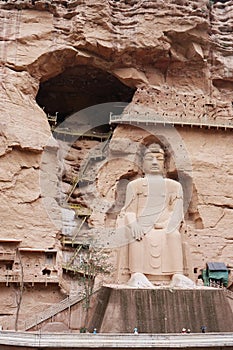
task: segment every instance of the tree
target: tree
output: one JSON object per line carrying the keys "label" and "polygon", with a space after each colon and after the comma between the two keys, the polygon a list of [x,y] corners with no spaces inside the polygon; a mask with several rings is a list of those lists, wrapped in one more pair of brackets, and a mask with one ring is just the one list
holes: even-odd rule
{"label": "tree", "polygon": [[98,248],[88,245],[80,245],[76,250],[69,263],[67,267],[71,270],[76,274],[80,284],[83,288],[82,293],[84,301],[83,306],[85,310],[85,317],[83,330],[85,330],[87,325],[88,317],[88,313],[90,306],[91,297],[94,291],[95,280],[98,275],[102,276],[106,275],[110,275],[113,271],[112,265],[109,261],[109,252],[104,249]]}

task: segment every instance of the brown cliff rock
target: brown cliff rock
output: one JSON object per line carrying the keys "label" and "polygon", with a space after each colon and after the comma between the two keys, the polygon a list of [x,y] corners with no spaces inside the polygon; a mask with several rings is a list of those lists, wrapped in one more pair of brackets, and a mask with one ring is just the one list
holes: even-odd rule
{"label": "brown cliff rock", "polygon": [[[54,115],[57,110],[60,114],[59,124],[68,116],[82,109],[102,103],[117,101],[130,103],[125,110],[131,115],[138,116],[143,111],[145,119],[150,117],[150,113],[163,120],[180,123],[175,129],[186,149],[191,167],[183,167],[171,159],[168,168],[171,177],[178,178],[177,171],[179,165],[183,185],[188,198],[186,202],[186,219],[188,226],[188,234],[194,265],[199,273],[207,261],[223,261],[232,268],[233,217],[232,170],[232,96],[233,84],[232,39],[233,1],[213,4],[206,0],[192,1],[183,0],[155,1],[100,0],[66,1],[9,1],[0,5],[0,43],[1,47],[0,64],[0,198],[1,226],[0,239],[17,239],[19,248],[28,248],[42,251],[45,256],[48,249],[56,250],[56,283],[62,285],[62,249],[59,239],[62,230],[61,213],[56,201],[60,195],[64,199],[68,194],[90,148],[94,148],[102,139],[84,142],[80,139],[72,146],[65,159],[66,166],[63,174],[60,169],[63,158],[57,161],[57,151],[63,147],[60,142],[54,142],[45,156],[43,151],[50,141],[51,132],[46,114]],[[116,217],[123,203],[125,183],[139,175],[137,146],[152,139],[155,128],[146,128],[144,124],[134,125],[116,125],[109,147],[108,158],[90,168],[89,172],[97,176],[92,187],[75,190],[70,203],[87,206],[94,202],[94,209],[84,228],[114,227]],[[193,122],[222,124],[227,128],[210,127],[202,128],[190,127]],[[105,114],[96,116],[96,126],[106,125],[109,121],[109,113]],[[15,305],[8,317],[4,317],[3,324],[12,327],[16,309]],[[6,284],[5,270],[9,268],[1,259],[2,270],[1,281],[2,287]],[[8,294],[7,309],[12,308],[14,295]],[[28,311],[24,303],[20,315],[22,323]],[[107,201],[107,206],[100,210],[99,200]],[[50,179],[45,188],[40,184],[43,178]],[[58,191],[58,181],[63,181],[61,195]],[[37,260],[32,258],[31,268],[32,274]],[[54,302],[61,297],[56,289]],[[88,124],[87,115],[83,113],[84,123]],[[189,122],[189,126],[182,127],[182,122]],[[52,290],[49,303],[53,303]],[[46,198],[50,208],[44,204]],[[7,287],[2,288],[5,296]],[[1,296],[0,305],[4,302]],[[121,195],[118,199],[116,191]]]}

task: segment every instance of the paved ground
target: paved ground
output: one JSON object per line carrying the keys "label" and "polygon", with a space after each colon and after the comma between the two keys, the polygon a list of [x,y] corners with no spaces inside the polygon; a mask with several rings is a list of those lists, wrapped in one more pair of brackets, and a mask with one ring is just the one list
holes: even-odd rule
{"label": "paved ground", "polygon": [[199,333],[191,334],[141,334],[137,335],[129,334],[85,334],[63,333],[39,333],[23,332],[1,331],[0,336],[0,349],[4,348],[4,345],[13,346],[12,349],[25,347],[30,348],[44,348],[48,349],[61,348],[73,349],[90,348],[156,348],[194,348],[233,349],[233,333],[207,333],[203,334]]}

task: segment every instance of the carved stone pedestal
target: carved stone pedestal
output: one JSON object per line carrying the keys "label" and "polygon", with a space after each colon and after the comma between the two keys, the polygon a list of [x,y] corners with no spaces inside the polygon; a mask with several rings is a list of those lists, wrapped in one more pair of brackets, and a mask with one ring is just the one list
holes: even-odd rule
{"label": "carved stone pedestal", "polygon": [[115,287],[102,287],[100,291],[95,295],[92,304],[89,321],[88,329],[92,329],[97,328],[99,333],[132,333],[134,328],[138,328],[139,333],[180,333],[183,327],[190,329],[192,333],[201,332],[200,327],[205,324],[207,332],[233,332],[233,314],[224,291],[220,289],[205,288],[201,289],[170,289],[165,287],[152,289],[139,289]]}

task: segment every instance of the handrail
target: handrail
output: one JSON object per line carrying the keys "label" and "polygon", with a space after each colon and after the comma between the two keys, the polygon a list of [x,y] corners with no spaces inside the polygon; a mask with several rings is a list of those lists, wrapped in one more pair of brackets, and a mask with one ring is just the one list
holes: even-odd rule
{"label": "handrail", "polygon": [[109,133],[111,136],[111,132],[106,133],[94,132],[81,132],[77,130],[69,128],[63,128],[57,127],[53,132],[57,134],[69,135],[83,137],[95,138],[102,139],[109,139]]}
{"label": "handrail", "polygon": [[58,303],[49,307],[49,308],[37,316],[30,319],[25,323],[25,330],[28,330],[39,324],[47,319],[52,317],[56,314],[62,311],[80,301],[83,299],[83,295],[84,294],[80,293],[78,295],[72,298],[68,297],[64,299]]}
{"label": "handrail", "polygon": [[75,242],[75,240],[80,231],[82,227],[86,221],[87,220],[87,216],[85,216],[81,222],[75,234],[72,238],[72,241]]}
{"label": "handrail", "polygon": [[[59,281],[57,276],[39,275],[35,276],[34,274],[25,274],[24,277],[24,282],[29,283],[33,283],[31,284],[38,283],[45,283],[46,285],[49,283],[58,283]],[[5,272],[1,272],[0,275],[0,282],[4,282],[7,286],[10,283],[16,283],[21,282],[21,276],[19,272],[17,271],[9,271]]]}
{"label": "handrail", "polygon": [[[46,320],[54,316],[58,313],[85,299],[85,295],[81,290],[76,296],[72,297],[69,296],[58,303],[54,305],[52,305],[47,309],[39,314],[39,316],[31,318],[26,322],[25,323],[25,331],[29,330],[34,327]],[[96,293],[101,287],[102,286],[98,286],[94,289],[92,294]]]}
{"label": "handrail", "polygon": [[217,128],[233,129],[233,121],[228,120],[224,122],[211,121],[204,117],[199,120],[195,119],[190,119],[192,118],[187,119],[179,118],[181,119],[170,117],[167,119],[163,118],[160,114],[156,113],[152,115],[142,114],[126,114],[116,115],[110,114],[110,119],[109,123],[123,123],[125,122],[130,124],[135,122],[138,123],[150,123],[157,124],[170,125],[175,126],[173,125],[178,125],[185,126],[183,125],[194,126],[199,126],[200,128],[205,127],[211,128],[212,127]]}
{"label": "handrail", "polygon": [[92,212],[92,210],[91,209],[80,204],[69,203],[64,206],[63,207],[67,209],[73,209],[79,217],[80,216],[90,216]]}
{"label": "handrail", "polygon": [[10,260],[14,260],[15,258],[15,252],[0,251],[0,260],[5,260],[9,261]]}

